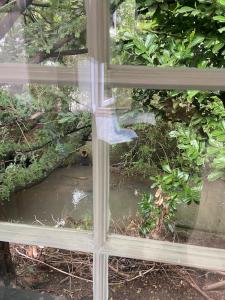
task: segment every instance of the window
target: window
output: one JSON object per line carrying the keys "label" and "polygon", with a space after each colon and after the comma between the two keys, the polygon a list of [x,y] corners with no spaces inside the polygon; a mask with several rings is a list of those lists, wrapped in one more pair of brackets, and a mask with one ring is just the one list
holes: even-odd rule
{"label": "window", "polygon": [[[206,244],[196,245],[192,243],[187,244],[170,241],[147,239],[135,236],[127,236],[121,235],[119,230],[110,231],[110,222],[113,211],[109,212],[113,200],[112,189],[110,193],[110,158],[112,164],[112,158],[110,154],[111,145],[129,141],[136,138],[136,133],[128,129],[123,129],[118,133],[116,109],[121,109],[121,117],[125,116],[123,112],[124,105],[129,108],[129,94],[131,89],[139,89],[140,94],[147,90],[176,91],[178,96],[179,91],[224,91],[225,73],[223,69],[216,69],[210,68],[198,69],[193,66],[172,68],[151,66],[124,65],[110,59],[110,8],[106,0],[91,0],[85,2],[86,14],[80,6],[73,8],[82,11],[79,21],[74,20],[74,32],[77,22],[87,22],[87,40],[88,54],[86,54],[86,40],[80,52],[85,55],[76,61],[68,59],[63,67],[57,63],[39,64],[33,64],[37,61],[26,62],[26,51],[32,51],[32,43],[40,43],[41,38],[28,37],[30,44],[26,45],[26,49],[15,49],[16,44],[13,37],[11,41],[12,56],[0,60],[4,61],[0,65],[0,83],[12,92],[17,94],[22,85],[32,84],[32,93],[35,93],[35,89],[42,90],[42,96],[47,90],[55,101],[55,110],[60,109],[65,94],[61,94],[64,86],[69,86],[71,100],[75,92],[79,97],[79,103],[71,103],[75,111],[80,110],[93,120],[91,129],[93,168],[92,176],[93,184],[93,219],[87,227],[81,226],[74,229],[55,226],[49,226],[57,223],[45,224],[45,219],[41,220],[33,210],[37,226],[31,225],[29,220],[24,224],[4,222],[0,222],[0,240],[18,243],[43,245],[63,249],[93,253],[93,296],[95,300],[108,300],[108,256],[114,256],[174,264],[198,268],[225,271],[225,252],[224,247],[213,247]],[[58,33],[66,27],[67,20],[63,11],[63,5],[58,7],[62,15]],[[62,154],[65,149],[60,142],[57,149],[57,155]],[[73,124],[73,115],[67,113],[64,120],[71,118],[71,127]],[[55,44],[55,51],[54,56],[60,60],[60,54]],[[88,192],[84,187],[79,191],[74,191],[75,197],[77,193]],[[18,23],[19,30],[23,36],[24,27]],[[147,116],[149,120],[154,123],[154,115]],[[55,198],[56,185],[50,193]],[[119,101],[119,95],[128,102]],[[129,20],[125,21],[125,26],[130,26]],[[73,36],[71,43],[77,44]],[[118,196],[114,192],[114,197],[118,202]],[[58,97],[62,98],[61,103],[57,102]],[[49,201],[48,194],[44,198]],[[82,155],[86,156],[85,149]],[[59,218],[58,214],[53,220]],[[43,45],[38,45],[41,50]],[[59,121],[63,124],[63,118]],[[92,207],[89,214],[92,215]],[[51,35],[47,40],[51,40]],[[115,135],[113,130],[117,130]],[[83,177],[88,177],[84,173]],[[37,193],[41,192],[37,188]],[[82,136],[78,135],[78,139]]]}

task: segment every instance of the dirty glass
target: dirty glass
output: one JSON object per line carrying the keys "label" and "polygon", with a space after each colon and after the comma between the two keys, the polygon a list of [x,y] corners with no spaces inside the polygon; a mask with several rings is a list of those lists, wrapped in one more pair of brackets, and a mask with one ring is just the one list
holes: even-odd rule
{"label": "dirty glass", "polygon": [[[0,300],[18,300],[22,299],[43,300],[58,300],[75,299],[79,300],[84,299],[90,300],[93,299],[92,290],[92,272],[91,272],[93,261],[92,255],[88,253],[77,252],[35,245],[9,244],[5,242],[0,242],[1,248],[2,250],[4,246],[4,255],[8,257],[7,261],[0,260],[1,270]],[[6,264],[9,271],[4,273],[4,264]]]}
{"label": "dirty glass", "polygon": [[[0,149],[0,220],[19,223],[88,229],[92,228],[92,202],[91,123],[91,109],[89,82],[85,84],[80,83],[88,70],[86,39],[86,17],[85,4],[83,0],[71,1],[28,1],[21,0],[17,1],[0,1],[0,136],[1,140]],[[73,70],[67,66],[74,66]]]}
{"label": "dirty glass", "polygon": [[111,0],[110,13],[110,17],[111,55],[111,62],[114,64],[121,64],[151,66],[174,67],[181,66],[203,68],[208,68],[212,67],[223,68],[224,64],[225,47],[224,40],[225,29],[224,24],[225,20],[224,16],[225,8],[224,1],[176,1],[165,1],[153,0],[149,1],[135,0]]}
{"label": "dirty glass", "polygon": [[210,271],[176,265],[171,265],[148,261],[137,260],[123,257],[110,257],[109,262],[109,299],[119,299],[134,300],[138,299],[142,300],[151,299],[157,300],[172,299],[223,299],[224,292],[215,287],[216,285],[221,284],[221,280],[224,280],[224,275],[222,272]]}
{"label": "dirty glass", "polygon": [[23,0],[15,1],[6,1],[4,0],[0,2],[0,63],[22,63],[56,65],[72,65],[81,57],[87,55],[86,38],[86,15],[84,1],[80,0],[74,1],[70,0],[62,1],[54,1],[50,0],[44,1],[27,1]]}
{"label": "dirty glass", "polygon": [[137,89],[113,89],[114,106],[110,108],[107,117],[110,149],[110,232],[125,235],[181,243],[219,248],[225,248],[224,214],[225,210],[225,175],[224,171],[225,163],[224,159],[225,149],[225,123],[224,92],[198,91],[149,90]]}
{"label": "dirty glass", "polygon": [[91,108],[86,91],[70,85],[48,85],[26,84],[24,85],[2,85],[0,92],[0,134],[1,138],[0,153],[0,187],[1,213],[0,217],[2,221],[17,222],[28,224],[47,225],[58,227],[66,227],[88,229],[92,228],[92,161],[91,132]]}

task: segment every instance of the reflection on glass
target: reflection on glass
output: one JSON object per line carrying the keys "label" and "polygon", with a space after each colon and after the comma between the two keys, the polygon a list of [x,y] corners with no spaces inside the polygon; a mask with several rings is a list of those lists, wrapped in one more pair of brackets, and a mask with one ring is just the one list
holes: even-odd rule
{"label": "reflection on glass", "polygon": [[0,62],[38,63],[44,63],[50,65],[68,64],[73,64],[81,54],[85,55],[87,53],[86,44],[86,20],[85,9],[83,0],[71,1],[72,0],[60,1],[28,1],[21,0],[17,1],[1,1],[0,6]]}
{"label": "reflection on glass", "polygon": [[[8,259],[4,260],[0,259],[1,273],[1,279],[0,296],[2,300],[17,299],[32,299],[36,300],[40,299],[45,300],[56,300],[74,299],[74,295],[76,295],[76,299],[93,299],[92,290],[92,255],[88,253],[75,252],[59,249],[46,247],[38,245],[9,244],[5,242],[0,242],[5,250],[5,256],[7,255]],[[6,273],[5,265],[10,271]]]}
{"label": "reflection on glass", "polygon": [[112,44],[112,63],[119,64],[126,64],[150,66],[161,66],[165,67],[182,66],[203,68],[210,67],[224,68],[224,39],[225,29],[224,24],[225,20],[223,16],[225,10],[224,1],[162,1],[154,0],[150,1],[132,0],[127,0],[121,1],[111,0],[111,21],[110,32]]}
{"label": "reflection on glass", "polygon": [[133,300],[138,299],[142,300],[151,299],[159,299],[157,300],[171,299],[223,299],[224,291],[218,288],[218,286],[222,286],[222,282],[224,274],[221,272],[215,272],[208,270],[204,270],[176,265],[163,264],[149,261],[145,261],[126,258],[110,257],[109,262],[109,299],[119,299],[123,298],[129,300]]}
{"label": "reflection on glass", "polygon": [[111,182],[110,189],[111,231],[120,234],[164,240],[221,248],[225,248],[225,181],[225,159],[225,121],[224,92],[178,91],[163,91],[135,89],[131,90],[113,90],[115,102],[113,110],[121,131],[128,130],[137,136],[131,140],[125,140],[121,143],[114,143],[111,147]]}
{"label": "reflection on glass", "polygon": [[0,92],[0,136],[1,140],[0,151],[0,190],[1,210],[0,219],[4,221],[20,222],[30,224],[47,225],[85,229],[90,229],[92,225],[92,178],[91,143],[90,139],[91,133],[91,114],[89,110],[80,104],[86,96],[77,88],[69,86],[60,86],[30,84],[17,86],[7,85],[2,86]]}

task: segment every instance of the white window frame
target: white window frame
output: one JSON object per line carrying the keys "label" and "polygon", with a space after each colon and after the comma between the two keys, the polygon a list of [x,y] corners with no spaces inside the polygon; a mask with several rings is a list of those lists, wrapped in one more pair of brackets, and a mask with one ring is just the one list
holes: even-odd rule
{"label": "white window frame", "polygon": [[[155,261],[215,270],[225,271],[225,250],[198,246],[117,235],[108,233],[109,177],[109,145],[97,139],[95,120],[93,116],[93,188],[94,202],[93,206],[94,218],[94,232],[80,231],[69,229],[60,229],[49,227],[40,227],[29,225],[5,223],[0,222],[0,240],[16,243],[36,244],[76,251],[92,252],[94,256],[93,289],[94,300],[108,300],[108,256],[112,255],[116,256]],[[89,54],[91,65],[87,78],[91,75],[92,100],[98,108],[106,97],[103,91],[115,87],[170,89],[225,90],[225,70],[221,69],[170,68],[156,68],[137,66],[113,65],[108,64],[109,46],[109,24],[108,20],[109,12],[107,0],[87,0],[87,34]],[[0,64],[0,84],[9,83],[33,83],[56,84],[69,84],[78,85],[79,81],[78,67],[50,67],[38,65],[14,64]]]}

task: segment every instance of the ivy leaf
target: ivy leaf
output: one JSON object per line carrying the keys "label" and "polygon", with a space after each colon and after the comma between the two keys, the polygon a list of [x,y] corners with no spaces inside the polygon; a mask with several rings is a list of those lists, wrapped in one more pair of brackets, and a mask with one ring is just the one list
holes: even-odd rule
{"label": "ivy leaf", "polygon": [[205,37],[199,35],[197,36],[196,36],[188,46],[188,48],[191,48],[197,45],[198,44],[202,43],[204,41]]}
{"label": "ivy leaf", "polygon": [[194,38],[195,34],[195,28],[191,33],[189,37],[189,41],[192,42]]}
{"label": "ivy leaf", "polygon": [[189,98],[191,99],[196,96],[199,92],[198,90],[189,90],[187,91],[188,97]]}
{"label": "ivy leaf", "polygon": [[[225,23],[225,17],[223,16],[215,16],[214,15],[213,20],[223,23]],[[224,0],[224,2],[225,2],[225,1]]]}
{"label": "ivy leaf", "polygon": [[219,53],[217,52],[225,45],[223,43],[219,43],[217,44],[213,47],[212,52],[215,54]]}
{"label": "ivy leaf", "polygon": [[171,169],[169,165],[163,165],[162,168],[165,172],[170,173],[171,173]]}
{"label": "ivy leaf", "polygon": [[222,33],[225,31],[225,27],[223,27],[218,30],[221,34]]}
{"label": "ivy leaf", "polygon": [[218,0],[219,4],[224,5],[225,7],[225,0]]}
{"label": "ivy leaf", "polygon": [[191,12],[195,9],[194,8],[186,6],[185,6],[181,7],[181,8],[176,10],[177,13],[184,13]]}

